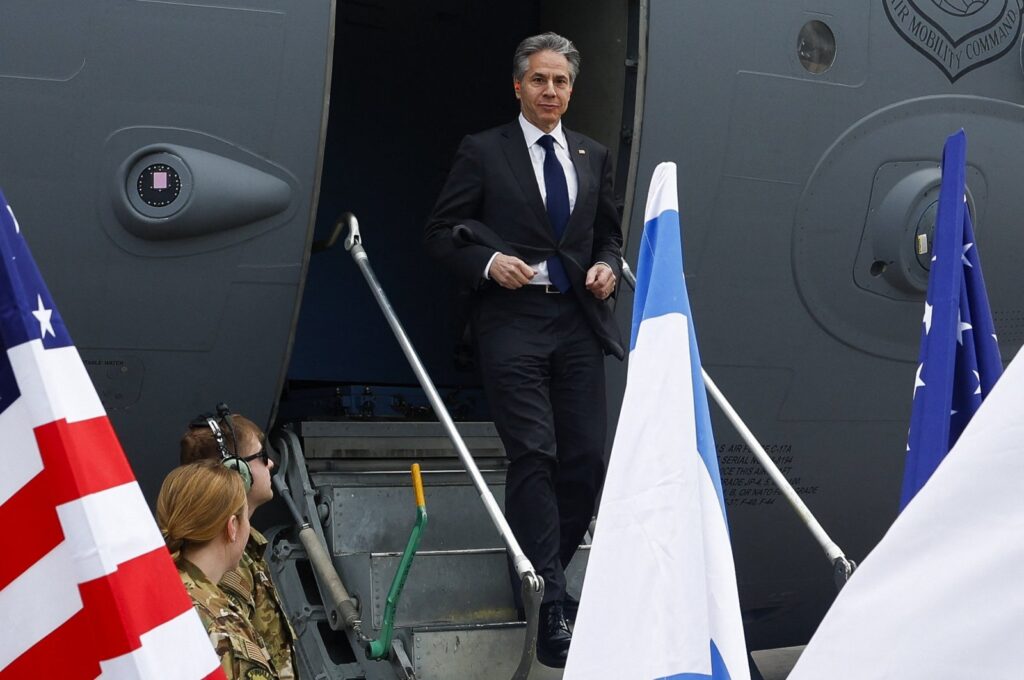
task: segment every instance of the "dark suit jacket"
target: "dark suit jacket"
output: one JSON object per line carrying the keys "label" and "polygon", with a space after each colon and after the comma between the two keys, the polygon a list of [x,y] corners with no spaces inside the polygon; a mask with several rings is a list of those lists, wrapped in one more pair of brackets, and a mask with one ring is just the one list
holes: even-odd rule
{"label": "dark suit jacket", "polygon": [[[613,203],[611,161],[607,148],[562,126],[578,179],[578,195],[562,239],[556,242],[541,195],[521,127],[517,121],[463,138],[451,170],[426,227],[424,240],[428,253],[454,273],[463,288],[475,291],[488,282],[482,276],[487,263],[497,250],[532,264],[544,261],[556,253],[560,255],[575,293],[591,326],[606,352],[620,358],[625,355],[621,335],[612,313],[611,300],[597,300],[585,287],[586,271],[599,260],[608,264],[620,280],[622,238],[619,215]],[[469,227],[460,239],[452,230],[461,223]]]}

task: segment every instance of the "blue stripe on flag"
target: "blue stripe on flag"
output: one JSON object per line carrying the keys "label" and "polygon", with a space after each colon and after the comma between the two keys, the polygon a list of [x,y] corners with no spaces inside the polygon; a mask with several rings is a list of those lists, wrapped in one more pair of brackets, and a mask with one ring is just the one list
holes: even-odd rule
{"label": "blue stripe on flag", "polygon": [[691,673],[678,674],[655,679],[656,680],[731,680],[731,677],[719,650],[712,639],[711,646],[711,657],[712,671],[710,675]]}
{"label": "blue stripe on flag", "polygon": [[677,312],[687,319],[698,450],[713,482],[727,528],[728,521],[706,393],[683,268],[680,217],[678,210],[667,209],[645,224],[639,254],[637,271],[649,272],[647,276],[638,277],[634,299],[630,350],[635,349],[640,325],[645,320]]}
{"label": "blue stripe on flag", "polygon": [[[677,210],[666,210],[645,224],[639,252],[637,271],[647,269],[649,276],[638,277],[634,298],[630,350],[634,350],[641,321],[672,313],[679,313],[689,318],[689,306],[686,295],[680,234],[680,218]],[[680,287],[676,282],[683,282]]]}

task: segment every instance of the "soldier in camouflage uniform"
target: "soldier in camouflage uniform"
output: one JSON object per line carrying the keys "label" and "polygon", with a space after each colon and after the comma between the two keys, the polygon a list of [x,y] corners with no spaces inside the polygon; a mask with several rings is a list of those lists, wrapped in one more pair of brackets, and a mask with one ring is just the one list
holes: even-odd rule
{"label": "soldier in camouflage uniform", "polygon": [[276,672],[270,653],[266,648],[262,638],[247,618],[217,585],[211,583],[199,569],[185,559],[178,562],[179,574],[208,633],[221,662],[221,666],[229,680],[272,680],[282,677]]}
{"label": "soldier in camouflage uniform", "polygon": [[241,475],[217,461],[204,460],[174,469],[163,482],[157,502],[157,520],[183,583],[220,659],[220,665],[229,680],[279,680],[280,676],[261,635],[238,607],[215,583],[239,564],[250,535],[246,494]]}
{"label": "soldier in camouflage uniform", "polygon": [[296,636],[286,615],[270,576],[268,565],[263,557],[268,540],[253,528],[238,568],[224,575],[219,585],[224,592],[245,614],[266,641],[282,680],[291,680],[296,677],[293,644]]}
{"label": "soldier in camouflage uniform", "polygon": [[[253,528],[238,568],[225,574],[218,585],[223,592],[249,620],[265,642],[281,680],[293,680],[298,677],[294,646],[297,637],[289,621],[270,575],[270,569],[264,558],[267,542],[266,538]],[[255,423],[241,415],[226,416],[220,426],[224,433],[228,452],[247,462],[252,474],[252,485],[247,495],[250,516],[254,510],[274,497],[270,477],[275,464],[266,453],[264,434]],[[204,420],[195,419],[180,441],[180,458],[183,465],[194,461],[207,459],[218,460],[222,457],[216,438]]]}

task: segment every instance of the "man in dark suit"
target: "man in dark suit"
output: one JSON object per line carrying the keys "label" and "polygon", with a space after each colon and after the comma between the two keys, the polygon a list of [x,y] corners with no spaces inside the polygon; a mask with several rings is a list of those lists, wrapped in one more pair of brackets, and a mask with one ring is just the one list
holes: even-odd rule
{"label": "man in dark suit", "polygon": [[610,156],[606,148],[561,126],[579,67],[579,54],[572,42],[551,32],[525,39],[514,53],[513,86],[522,111],[517,121],[463,139],[425,231],[426,250],[448,267],[471,293],[469,313],[481,376],[494,419],[508,456],[505,514],[525,553],[545,581],[537,659],[549,666],[564,667],[571,638],[564,607],[566,599],[564,570],[586,532],[603,479],[606,426],[604,354],[625,355],[609,299],[619,278],[622,240],[619,215],[613,203]]}

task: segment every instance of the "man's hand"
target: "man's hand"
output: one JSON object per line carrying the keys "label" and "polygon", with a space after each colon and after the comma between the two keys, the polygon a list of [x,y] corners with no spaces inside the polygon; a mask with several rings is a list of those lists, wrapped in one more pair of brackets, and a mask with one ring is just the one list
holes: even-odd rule
{"label": "man's hand", "polygon": [[598,300],[604,300],[614,291],[616,283],[616,278],[610,267],[602,263],[593,265],[588,271],[586,278],[586,287]]}
{"label": "man's hand", "polygon": [[498,253],[490,265],[488,272],[489,277],[503,287],[509,289],[517,289],[527,284],[535,275],[535,271],[519,258]]}

